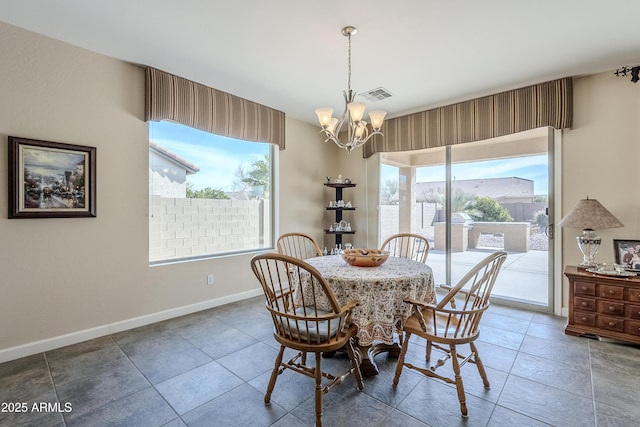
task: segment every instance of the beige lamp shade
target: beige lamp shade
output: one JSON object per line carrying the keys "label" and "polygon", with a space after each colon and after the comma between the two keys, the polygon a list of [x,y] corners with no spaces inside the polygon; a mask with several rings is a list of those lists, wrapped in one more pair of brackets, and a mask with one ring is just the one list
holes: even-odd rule
{"label": "beige lamp shade", "polygon": [[588,197],[579,201],[577,205],[562,218],[559,225],[564,227],[582,229],[597,229],[618,228],[624,225],[616,218],[596,199],[589,199]]}
{"label": "beige lamp shade", "polygon": [[573,209],[562,218],[559,225],[565,227],[583,229],[582,235],[577,236],[576,239],[578,246],[583,255],[583,261],[577,266],[582,267],[596,267],[595,257],[601,243],[601,238],[596,234],[595,229],[618,228],[624,225],[616,218],[601,204],[595,199],[582,199]]}

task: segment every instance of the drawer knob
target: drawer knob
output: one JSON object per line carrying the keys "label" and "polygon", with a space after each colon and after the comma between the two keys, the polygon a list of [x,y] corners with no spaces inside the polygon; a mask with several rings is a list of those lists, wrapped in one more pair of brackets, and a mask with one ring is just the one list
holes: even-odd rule
{"label": "drawer knob", "polygon": [[583,306],[587,306],[588,304],[587,303],[583,301],[582,303],[581,301],[581,305]]}
{"label": "drawer knob", "polygon": [[616,292],[612,289],[611,289],[607,292],[611,295],[612,295]]}
{"label": "drawer knob", "polygon": [[611,326],[615,326],[615,322],[609,322],[608,325]]}
{"label": "drawer knob", "polygon": [[[581,319],[584,323],[585,321],[586,323],[587,319],[586,317],[582,317]],[[640,328],[639,329],[640,331]]]}
{"label": "drawer knob", "polygon": [[615,311],[615,307],[611,306],[609,307],[609,311]]}
{"label": "drawer knob", "polygon": [[585,287],[584,285],[581,289],[581,290],[586,291],[587,289],[586,285]]}

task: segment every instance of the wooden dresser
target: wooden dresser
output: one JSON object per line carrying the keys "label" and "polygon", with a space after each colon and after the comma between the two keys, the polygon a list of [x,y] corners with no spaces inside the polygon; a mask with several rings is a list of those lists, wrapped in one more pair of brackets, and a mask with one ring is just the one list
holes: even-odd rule
{"label": "wooden dresser", "polygon": [[584,269],[573,266],[566,266],[564,273],[569,281],[569,315],[565,333],[572,335],[589,335],[610,338],[640,344],[640,276],[626,277],[607,276],[590,273]]}

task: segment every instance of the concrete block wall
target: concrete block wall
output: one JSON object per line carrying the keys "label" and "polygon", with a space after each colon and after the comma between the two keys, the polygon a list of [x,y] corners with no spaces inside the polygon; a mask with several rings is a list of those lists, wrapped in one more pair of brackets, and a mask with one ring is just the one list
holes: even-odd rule
{"label": "concrete block wall", "polygon": [[212,199],[169,198],[158,196],[151,196],[150,200],[151,212],[149,242],[150,262],[240,251],[248,249],[262,248],[269,238],[264,235],[267,221],[264,215],[268,215],[269,209],[265,208],[266,202],[262,200],[234,200]]}

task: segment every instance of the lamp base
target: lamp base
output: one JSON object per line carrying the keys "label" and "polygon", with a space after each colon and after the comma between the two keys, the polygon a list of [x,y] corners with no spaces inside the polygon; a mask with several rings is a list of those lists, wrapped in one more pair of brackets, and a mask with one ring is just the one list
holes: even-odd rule
{"label": "lamp base", "polygon": [[601,238],[597,235],[593,229],[584,229],[582,235],[576,237],[577,244],[583,256],[583,261],[578,266],[582,268],[589,268],[596,267],[595,256],[599,249],[601,242]]}

